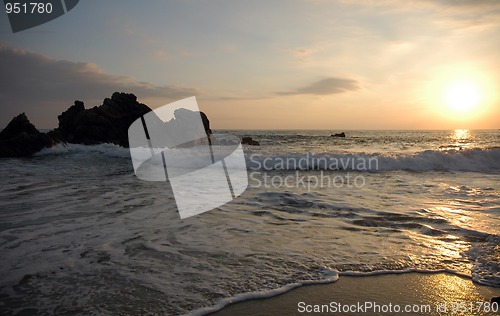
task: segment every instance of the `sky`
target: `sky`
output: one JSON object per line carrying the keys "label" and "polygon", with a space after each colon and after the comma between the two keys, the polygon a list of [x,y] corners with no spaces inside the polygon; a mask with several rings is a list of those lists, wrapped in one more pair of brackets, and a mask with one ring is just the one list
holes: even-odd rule
{"label": "sky", "polygon": [[287,0],[277,1],[199,0],[169,1],[81,0],[75,8],[55,20],[22,32],[12,33],[6,13],[0,11],[0,129],[18,114],[24,112],[38,128],[55,128],[58,123],[57,116],[77,100],[84,101],[87,108],[99,105],[116,91],[134,93],[142,103],[155,108],[186,97],[196,96],[200,109],[208,115],[213,129],[316,129],[341,130],[364,129],[500,129],[500,0],[337,0]]}

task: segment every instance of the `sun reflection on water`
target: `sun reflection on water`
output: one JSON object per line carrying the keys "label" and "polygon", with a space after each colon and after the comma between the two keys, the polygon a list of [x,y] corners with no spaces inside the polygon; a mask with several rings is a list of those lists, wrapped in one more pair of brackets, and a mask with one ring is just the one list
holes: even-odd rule
{"label": "sun reflection on water", "polygon": [[452,137],[453,140],[458,141],[467,140],[470,138],[470,134],[469,130],[463,129],[458,129],[454,130]]}
{"label": "sun reflection on water", "polygon": [[469,130],[465,129],[457,129],[453,131],[452,131],[448,138],[450,142],[449,145],[443,146],[440,147],[441,150],[461,150],[466,148],[470,148],[472,145],[473,139],[471,134]]}

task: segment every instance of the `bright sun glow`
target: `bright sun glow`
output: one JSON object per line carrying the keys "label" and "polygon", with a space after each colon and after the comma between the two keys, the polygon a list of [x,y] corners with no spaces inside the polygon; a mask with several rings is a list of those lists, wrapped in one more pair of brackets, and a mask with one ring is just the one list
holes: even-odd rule
{"label": "bright sun glow", "polygon": [[449,107],[456,112],[463,113],[469,112],[474,109],[477,105],[480,99],[480,94],[476,86],[473,84],[465,82],[461,82],[450,86],[446,92],[445,97],[446,102]]}

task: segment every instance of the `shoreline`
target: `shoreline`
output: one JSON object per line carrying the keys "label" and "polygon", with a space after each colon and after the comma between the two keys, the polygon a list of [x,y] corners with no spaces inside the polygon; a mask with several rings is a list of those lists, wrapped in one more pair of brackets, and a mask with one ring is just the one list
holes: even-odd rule
{"label": "shoreline", "polygon": [[[208,315],[215,316],[238,315],[308,315],[313,314],[364,315],[376,313],[380,315],[397,314],[419,315],[462,314],[478,314],[491,315],[499,313],[488,312],[488,308],[497,308],[489,303],[491,298],[500,296],[500,288],[480,284],[473,282],[471,276],[451,270],[430,270],[410,269],[408,270],[392,270],[369,272],[341,272],[332,277],[322,280],[301,282],[270,291],[247,293],[224,299],[214,306],[195,310],[187,315]],[[424,309],[424,312],[404,312],[405,308]],[[346,312],[345,308],[350,308],[351,312]],[[459,309],[464,310],[461,314]]]}

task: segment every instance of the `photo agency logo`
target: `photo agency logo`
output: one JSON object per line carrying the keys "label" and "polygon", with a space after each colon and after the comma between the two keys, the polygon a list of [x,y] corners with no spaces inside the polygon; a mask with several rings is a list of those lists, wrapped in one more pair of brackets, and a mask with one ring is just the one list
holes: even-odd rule
{"label": "photo agency logo", "polygon": [[162,106],[148,113],[134,121],[129,128],[128,133],[131,157],[135,173],[138,178],[147,181],[169,181],[181,219],[204,213],[231,201],[244,192],[248,185],[248,177],[243,149],[239,138],[231,135],[214,135],[209,128],[208,120],[204,113],[199,111],[195,96]]}
{"label": "photo agency logo", "polygon": [[7,13],[11,28],[13,33],[20,32],[46,23],[63,15],[74,8],[78,4],[79,0],[63,0],[41,1],[36,2],[32,0],[28,1],[18,1],[4,0],[5,8],[5,12]]}
{"label": "photo agency logo", "polygon": [[248,167],[250,171],[249,175],[250,183],[250,187],[254,188],[277,189],[301,189],[310,192],[322,189],[329,189],[333,190],[342,188],[353,189],[360,189],[367,185],[367,180],[363,172],[375,172],[379,170],[379,161],[377,156],[373,157],[364,155],[347,154],[338,156],[334,156],[322,154],[317,155],[309,152],[304,154],[295,154],[291,157],[269,156],[254,154],[250,155]]}

